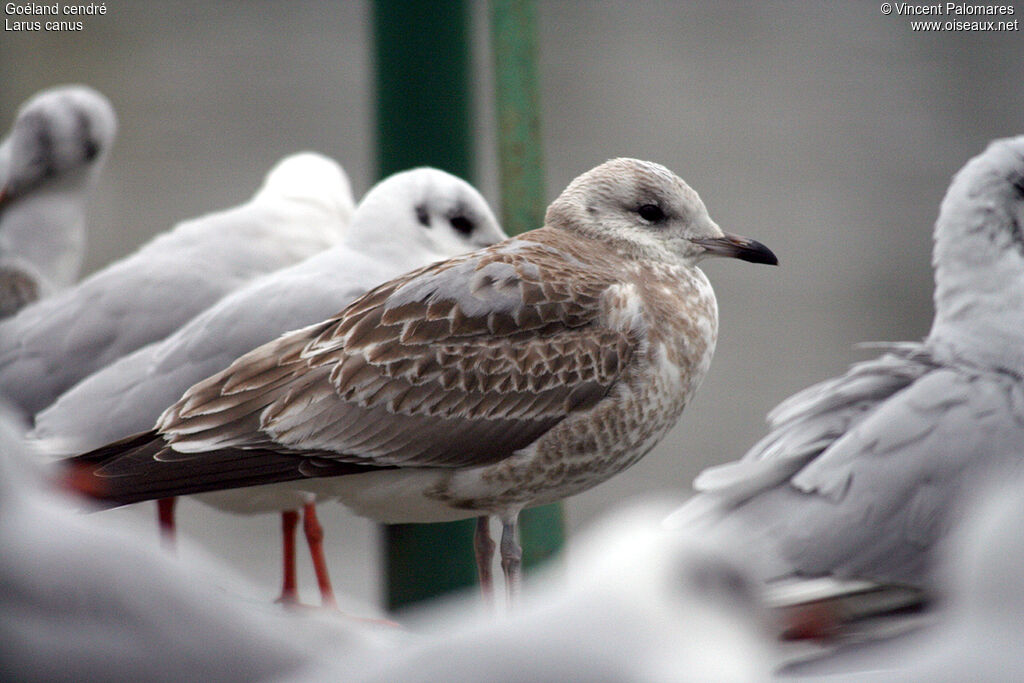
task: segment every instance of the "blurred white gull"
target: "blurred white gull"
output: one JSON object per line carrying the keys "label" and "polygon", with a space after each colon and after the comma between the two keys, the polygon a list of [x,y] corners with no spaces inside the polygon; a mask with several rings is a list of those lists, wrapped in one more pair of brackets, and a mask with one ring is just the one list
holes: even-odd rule
{"label": "blurred white gull", "polygon": [[10,421],[0,415],[0,601],[0,660],[5,680],[31,682],[84,680],[107,681],[277,681],[327,656],[343,659],[364,648],[383,649],[401,635],[364,622],[264,608],[232,593],[255,591],[203,556],[193,555],[184,563],[142,542],[134,529],[111,524],[109,519],[75,511],[63,495],[45,488],[38,472],[31,470]]}
{"label": "blurred white gull", "polygon": [[[193,384],[227,367],[234,359],[290,330],[307,326],[335,314],[372,287],[415,268],[501,241],[505,236],[483,197],[469,183],[435,168],[419,168],[389,176],[369,191],[359,204],[341,243],[289,268],[263,276],[227,296],[162,341],[145,346],[82,381],[36,417],[35,442],[49,453],[78,453],[153,427],[159,415]],[[305,508],[308,539],[320,534],[312,503],[299,487],[287,492],[250,489],[202,495],[199,499],[232,512],[252,513]],[[332,600],[324,560],[313,557],[326,602]],[[286,579],[281,598],[288,601],[296,599],[294,583]],[[298,518],[288,511],[285,522],[293,528]],[[163,524],[173,525],[165,508]],[[319,548],[319,542],[311,539],[311,548]]]}
{"label": "blurred white gull", "polygon": [[27,415],[40,411],[79,380],[148,343],[165,338],[197,314],[252,278],[291,265],[340,241],[354,208],[347,175],[334,161],[310,152],[284,158],[269,172],[260,190],[244,205],[177,224],[174,229],[158,236],[131,255],[110,265],[67,290],[28,307],[0,324],[0,393]]}
{"label": "blurred white gull", "polygon": [[9,316],[28,303],[70,285],[77,279],[83,258],[86,239],[85,211],[89,195],[115,137],[117,125],[114,109],[104,96],[89,87],[74,84],[40,91],[21,106],[9,134],[0,145],[0,319]]}
{"label": "blurred white gull", "polygon": [[699,494],[673,515],[669,524],[714,531],[746,550],[762,578],[826,575],[915,584],[927,584],[936,544],[960,517],[969,494],[996,472],[1021,469],[1024,457],[1024,233],[1024,137],[997,140],[956,174],[944,199],[935,228],[935,320],[924,342],[888,345],[889,352],[875,360],[856,364],[844,375],[806,389],[781,404],[769,416],[772,431],[739,461],[707,470],[694,481]]}
{"label": "blurred white gull", "polygon": [[[659,525],[669,507],[657,502],[644,502],[619,510],[573,541],[568,550],[568,567],[557,566],[530,581],[521,608],[504,618],[478,614],[479,608],[468,600],[432,608],[409,618],[412,629],[424,633],[423,639],[409,642],[392,654],[363,663],[364,672],[345,679],[363,683],[391,681],[415,682],[448,681],[452,683],[534,681],[566,681],[651,683],[725,681],[750,683],[769,680],[776,653],[754,581],[720,548],[696,536],[667,533]],[[307,677],[327,681],[326,675]]]}
{"label": "blurred white gull", "polygon": [[1024,680],[1024,658],[1020,652],[1024,638],[1024,574],[1020,571],[1024,563],[1024,500],[1019,479],[1009,483],[1004,481],[979,491],[970,514],[941,547],[941,568],[937,571],[941,600],[935,615],[936,623],[895,640],[848,647],[819,659],[786,668],[784,680],[809,683],[821,680],[835,683],[856,682],[900,683],[907,681],[949,682],[970,681],[998,682]]}

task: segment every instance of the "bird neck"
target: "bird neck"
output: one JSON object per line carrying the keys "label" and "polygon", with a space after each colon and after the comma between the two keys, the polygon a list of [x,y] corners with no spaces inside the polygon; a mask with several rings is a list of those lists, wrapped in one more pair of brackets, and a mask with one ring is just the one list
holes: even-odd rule
{"label": "bird neck", "polygon": [[81,191],[65,191],[61,189],[41,189],[14,202],[0,213],[0,252],[15,255],[33,264],[46,280],[58,286],[66,286],[77,280],[85,245],[85,193]]}
{"label": "bird neck", "polygon": [[933,261],[935,268],[935,318],[928,339],[931,345],[958,360],[982,368],[1007,372],[1024,377],[1024,245],[1012,229],[1012,219],[997,202],[962,201],[946,196],[937,224]]}

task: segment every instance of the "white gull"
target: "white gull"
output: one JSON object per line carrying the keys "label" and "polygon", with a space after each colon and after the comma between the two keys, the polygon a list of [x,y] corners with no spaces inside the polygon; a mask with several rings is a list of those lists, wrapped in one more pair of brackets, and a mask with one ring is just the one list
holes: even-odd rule
{"label": "white gull", "polygon": [[810,387],[783,402],[769,416],[771,431],[739,461],[707,470],[696,479],[695,487],[702,492],[671,517],[670,525],[708,528],[746,549],[762,578],[829,576],[926,585],[930,580],[936,546],[962,514],[968,495],[997,473],[1021,469],[1024,460],[1024,233],[1024,137],[997,140],[956,174],[942,203],[935,228],[935,319],[925,341],[889,345],[888,354],[853,366],[845,375]]}
{"label": "white gull", "polygon": [[247,204],[178,224],[174,229],[158,236],[131,255],[113,263],[69,289],[41,301],[0,322],[0,393],[29,416],[42,409],[82,378],[147,344],[165,337],[225,295],[255,277],[295,263],[340,241],[354,206],[347,177],[334,161],[309,152],[287,157],[270,170],[262,187]]}
{"label": "white gull", "polygon": [[103,166],[116,134],[117,123],[113,108],[105,97],[91,88],[76,85],[51,88],[37,93],[20,107],[9,133],[0,145],[0,319],[9,316],[28,303],[66,287],[77,280],[84,255],[86,236],[85,214],[90,192]]}

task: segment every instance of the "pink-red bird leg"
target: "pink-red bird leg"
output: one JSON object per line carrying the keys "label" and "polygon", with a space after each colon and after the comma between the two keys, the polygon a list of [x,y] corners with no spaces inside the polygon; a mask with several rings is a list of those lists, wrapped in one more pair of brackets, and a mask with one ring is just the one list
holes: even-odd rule
{"label": "pink-red bird leg", "polygon": [[165,498],[157,500],[158,523],[161,540],[164,547],[169,550],[174,550],[176,546],[176,538],[175,509],[177,498]]}
{"label": "pink-red bird leg", "polygon": [[323,530],[317,518],[315,503],[309,502],[303,505],[304,525],[304,530],[322,598],[322,606],[336,608],[337,604],[330,580],[323,548]]}
{"label": "pink-red bird leg", "polygon": [[296,530],[299,519],[299,512],[295,510],[288,510],[281,513],[282,527],[282,541],[283,575],[281,593],[276,602],[287,605],[298,605],[296,554]]}

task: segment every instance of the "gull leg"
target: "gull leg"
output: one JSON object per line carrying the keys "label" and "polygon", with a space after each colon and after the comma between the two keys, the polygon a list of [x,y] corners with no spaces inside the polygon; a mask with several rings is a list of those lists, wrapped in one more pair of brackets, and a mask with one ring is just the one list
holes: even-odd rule
{"label": "gull leg", "polygon": [[322,606],[336,608],[337,604],[329,576],[323,549],[323,530],[318,520],[314,502],[308,502],[303,505],[304,525],[304,530],[322,598]]}
{"label": "gull leg", "polygon": [[173,497],[171,498],[165,498],[157,500],[158,523],[162,544],[165,549],[174,551],[176,544],[175,508],[177,499]]}
{"label": "gull leg", "polygon": [[520,544],[517,538],[517,527],[518,511],[511,518],[502,520],[502,533],[500,541],[500,550],[501,564],[505,580],[509,608],[514,607],[518,600],[521,584],[521,566],[522,552]]}
{"label": "gull leg", "polygon": [[489,524],[490,518],[485,515],[477,518],[474,536],[474,543],[480,588],[486,604],[493,606],[494,602],[492,562],[495,546],[490,534]]}
{"label": "gull leg", "polygon": [[300,513],[296,510],[288,510],[281,513],[282,524],[283,556],[283,576],[281,593],[276,602],[288,605],[298,604],[296,556],[296,546],[295,542],[296,530]]}

